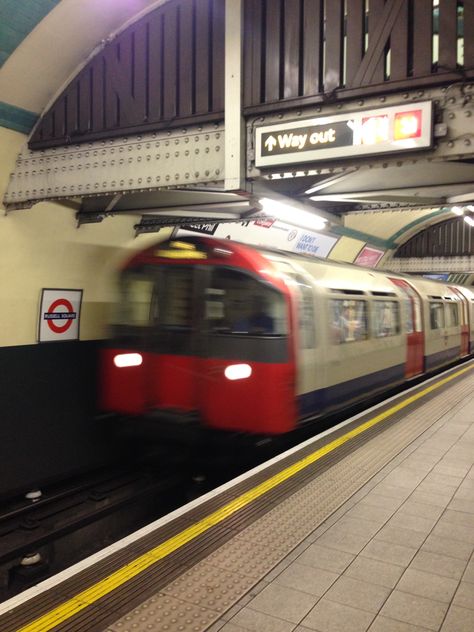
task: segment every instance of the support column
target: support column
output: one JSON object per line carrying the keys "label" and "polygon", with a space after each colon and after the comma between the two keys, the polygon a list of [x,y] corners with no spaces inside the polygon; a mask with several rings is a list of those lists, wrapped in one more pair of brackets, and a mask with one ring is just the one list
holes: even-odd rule
{"label": "support column", "polygon": [[225,5],[225,150],[225,189],[230,191],[245,190],[245,125],[242,113],[242,86],[243,52],[243,0],[226,0]]}

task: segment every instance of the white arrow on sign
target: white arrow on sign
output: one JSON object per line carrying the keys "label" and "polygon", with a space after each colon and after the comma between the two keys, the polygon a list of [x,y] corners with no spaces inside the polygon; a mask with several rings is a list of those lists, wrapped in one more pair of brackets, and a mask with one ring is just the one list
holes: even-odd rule
{"label": "white arrow on sign", "polygon": [[272,136],[269,136],[266,140],[264,144],[267,149],[271,152],[276,144],[277,142],[276,138]]}

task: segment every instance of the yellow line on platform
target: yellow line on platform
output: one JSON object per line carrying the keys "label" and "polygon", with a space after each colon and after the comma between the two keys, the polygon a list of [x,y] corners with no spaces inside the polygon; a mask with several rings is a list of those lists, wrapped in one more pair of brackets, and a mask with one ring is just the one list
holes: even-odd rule
{"label": "yellow line on platform", "polygon": [[47,632],[135,577],[160,560],[164,558],[260,497],[343,444],[447,383],[474,368],[473,363],[402,401],[319,449],[243,494],[206,517],[131,562],[25,626],[16,632]]}

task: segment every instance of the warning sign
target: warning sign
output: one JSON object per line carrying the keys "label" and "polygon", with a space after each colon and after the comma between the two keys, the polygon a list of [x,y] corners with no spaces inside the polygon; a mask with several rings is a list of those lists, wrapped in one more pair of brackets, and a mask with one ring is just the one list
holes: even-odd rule
{"label": "warning sign", "polygon": [[43,289],[41,299],[39,323],[39,342],[43,342],[67,340],[74,340],[79,338],[79,320],[82,297],[82,290],[60,289]]}

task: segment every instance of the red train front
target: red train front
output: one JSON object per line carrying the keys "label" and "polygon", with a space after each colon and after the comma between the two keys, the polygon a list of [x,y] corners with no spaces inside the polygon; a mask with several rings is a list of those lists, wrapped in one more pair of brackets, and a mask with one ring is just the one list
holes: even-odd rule
{"label": "red train front", "polygon": [[185,420],[192,418],[210,428],[245,431],[261,434],[278,434],[291,430],[296,423],[295,368],[291,330],[292,313],[289,290],[270,262],[253,249],[231,242],[200,237],[170,241],[153,247],[135,256],[122,271],[119,308],[113,327],[113,339],[102,360],[101,409],[133,416],[150,415],[160,422],[182,426]]}

